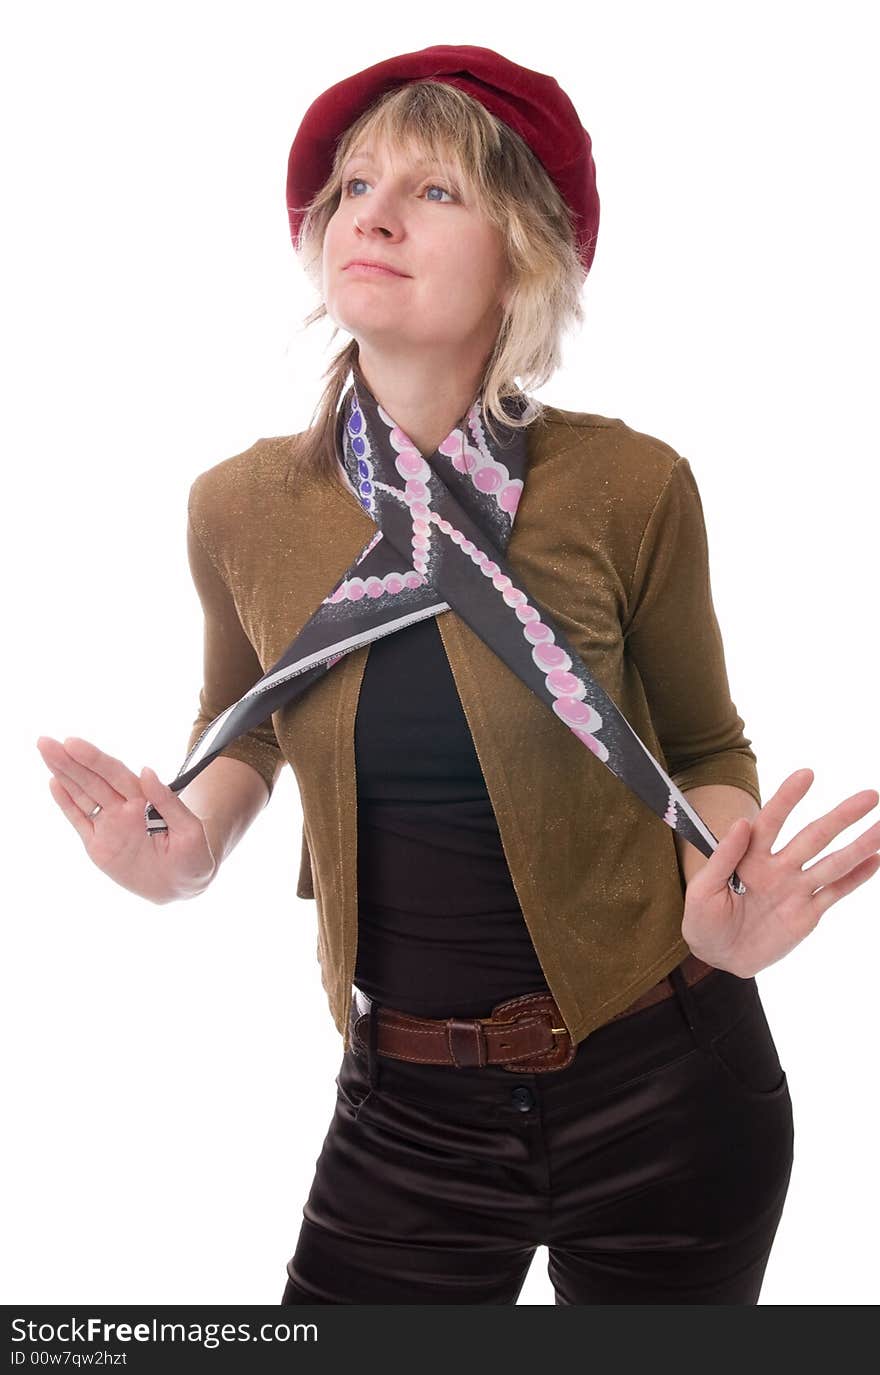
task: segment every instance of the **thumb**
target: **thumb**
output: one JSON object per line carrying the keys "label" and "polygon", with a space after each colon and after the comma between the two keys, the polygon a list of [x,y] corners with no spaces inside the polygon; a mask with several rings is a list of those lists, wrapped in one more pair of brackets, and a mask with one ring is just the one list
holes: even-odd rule
{"label": "thumb", "polygon": [[155,806],[168,826],[179,823],[191,815],[189,808],[183,803],[175,792],[161,781],[155,771],[145,765],[140,772],[140,781],[149,802]]}
{"label": "thumb", "polygon": [[712,856],[702,870],[705,886],[709,892],[722,892],[727,888],[729,879],[749,847],[752,829],[750,820],[746,817],[739,817],[731,826],[719,842]]}

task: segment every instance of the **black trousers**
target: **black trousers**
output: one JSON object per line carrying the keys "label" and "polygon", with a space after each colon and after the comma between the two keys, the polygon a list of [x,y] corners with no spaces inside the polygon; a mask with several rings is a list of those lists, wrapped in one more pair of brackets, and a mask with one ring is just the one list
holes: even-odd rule
{"label": "black trousers", "polygon": [[537,1247],[545,1244],[556,1304],[756,1304],[786,1195],[793,1161],[793,1118],[788,1086],[754,981],[715,970],[688,988],[678,968],[671,973],[675,996],[601,1027],[584,1039],[567,1069],[516,1075],[496,1066],[469,1069],[410,1063],[352,1050],[344,1053],[337,1080],[337,1103],[317,1164],[281,1304],[515,1304]]}

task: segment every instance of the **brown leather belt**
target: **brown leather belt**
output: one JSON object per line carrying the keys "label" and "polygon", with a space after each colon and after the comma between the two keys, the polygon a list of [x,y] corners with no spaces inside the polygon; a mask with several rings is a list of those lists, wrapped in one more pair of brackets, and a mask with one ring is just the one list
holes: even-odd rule
{"label": "brown leather belt", "polygon": [[[496,1065],[514,1073],[533,1073],[563,1068],[572,1062],[577,1049],[559,1011],[556,1001],[549,993],[536,993],[515,997],[495,1005],[488,1018],[422,1018],[381,1005],[379,1009],[376,1048],[382,1056],[418,1063],[471,1067]],[[350,1023],[351,1038],[356,1046],[367,1053],[372,1000],[353,984]],[[612,1022],[670,997],[675,989],[666,975],[629,1005],[607,1020]],[[687,984],[692,985],[715,968],[689,953],[679,966]]]}

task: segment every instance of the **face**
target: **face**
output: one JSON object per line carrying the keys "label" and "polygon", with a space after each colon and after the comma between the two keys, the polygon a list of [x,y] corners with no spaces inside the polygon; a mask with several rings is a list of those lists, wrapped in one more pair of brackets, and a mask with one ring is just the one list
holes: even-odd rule
{"label": "face", "polygon": [[[356,339],[373,349],[428,348],[489,352],[499,329],[506,284],[506,261],[500,232],[479,211],[469,187],[451,181],[437,164],[422,163],[416,151],[393,150],[371,136],[369,150],[354,153],[343,166],[341,201],[325,232],[322,263],[324,300],[329,316]],[[398,275],[347,266],[354,259],[379,261],[396,269]]]}

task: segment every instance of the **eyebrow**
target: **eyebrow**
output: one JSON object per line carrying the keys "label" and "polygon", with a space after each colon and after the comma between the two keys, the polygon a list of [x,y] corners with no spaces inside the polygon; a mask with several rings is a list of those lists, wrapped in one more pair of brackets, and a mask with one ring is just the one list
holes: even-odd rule
{"label": "eyebrow", "polygon": [[[435,167],[441,168],[445,166],[443,159],[439,157],[433,158],[429,156],[424,156],[416,160],[412,165],[414,168]],[[361,148],[356,152],[351,154],[347,157],[343,166],[347,166],[352,161],[358,158],[362,158],[366,160],[371,160],[375,157],[373,150],[368,148]]]}

